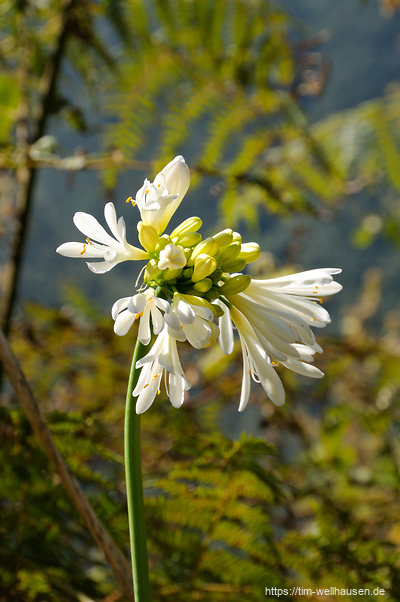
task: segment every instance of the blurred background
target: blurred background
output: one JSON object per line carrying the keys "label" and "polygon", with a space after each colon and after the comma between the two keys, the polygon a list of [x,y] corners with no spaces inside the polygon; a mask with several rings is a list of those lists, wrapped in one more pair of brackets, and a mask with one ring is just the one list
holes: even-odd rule
{"label": "blurred background", "polygon": [[[183,365],[193,386],[181,411],[172,409],[162,393],[143,419],[144,478],[153,599],[159,601],[274,601],[263,592],[266,587],[384,588],[387,601],[400,599],[399,445],[400,265],[400,2],[396,0],[303,0],[300,4],[284,0],[0,0],[0,321],[42,407],[58,446],[91,503],[121,549],[129,554],[122,454],[124,398],[135,332],[120,339],[113,334],[110,308],[115,299],[133,294],[137,266],[122,265],[103,276],[90,273],[84,264],[57,256],[54,249],[64,241],[80,239],[71,219],[77,210],[92,213],[101,221],[105,202],[112,200],[127,223],[129,242],[136,244],[137,210],[124,201],[177,154],[183,154],[192,171],[192,186],[172,221],[172,227],[193,214],[203,218],[203,236],[229,226],[240,230],[245,241],[257,240],[264,252],[252,270],[262,276],[318,267],[342,267],[343,292],[327,304],[333,323],[317,335],[325,353],[316,360],[327,376],[316,382],[280,369],[287,393],[286,405],[276,409],[257,386],[245,413],[236,413],[241,385],[241,350],[226,358],[215,347],[195,354],[182,346]],[[0,601],[124,601],[110,568],[75,511],[39,445],[20,406],[4,380],[0,400]],[[372,594],[358,599],[381,600]],[[289,593],[280,600],[297,600]]]}

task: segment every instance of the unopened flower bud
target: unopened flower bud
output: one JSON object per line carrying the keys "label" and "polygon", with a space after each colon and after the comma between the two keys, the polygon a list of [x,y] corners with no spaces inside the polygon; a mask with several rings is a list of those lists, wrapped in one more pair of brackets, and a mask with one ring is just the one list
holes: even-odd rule
{"label": "unopened flower bud", "polygon": [[170,281],[174,280],[182,275],[182,269],[171,269],[167,268],[163,273],[162,276],[164,281]]}
{"label": "unopened flower bud", "polygon": [[163,235],[158,239],[158,243],[156,244],[155,251],[159,251],[158,252],[164,249],[167,245],[171,243],[171,240],[169,236],[167,235]]}
{"label": "unopened flower bud", "polygon": [[249,275],[238,274],[230,278],[220,287],[219,292],[225,295],[231,295],[239,293],[245,290],[249,285],[251,281],[251,276]]}
{"label": "unopened flower bud", "polygon": [[233,240],[234,242],[238,242],[241,243],[242,239],[240,233],[234,231],[232,234]]}
{"label": "unopened flower bud", "polygon": [[144,275],[144,278],[145,282],[153,280],[157,278],[161,275],[161,271],[158,267],[158,261],[154,259],[152,259],[147,263]]}
{"label": "unopened flower bud", "polygon": [[238,242],[233,242],[219,251],[217,258],[220,265],[230,262],[236,259],[239,254],[242,245]]}
{"label": "unopened flower bud", "polygon": [[207,300],[211,303],[211,302],[216,300],[219,296],[219,294],[218,290],[214,287],[212,287],[208,292],[204,294]]}
{"label": "unopened flower bud", "polygon": [[217,266],[215,258],[203,253],[202,253],[196,257],[194,268],[192,276],[192,281],[197,282],[206,278],[213,273]]}
{"label": "unopened flower bud", "polygon": [[205,239],[201,242],[193,249],[192,254],[188,262],[189,266],[193,265],[198,257],[202,254],[208,255],[209,256],[213,256],[217,253],[218,249],[218,245],[216,241],[215,241],[210,237]]}
{"label": "unopened flower bud", "polygon": [[186,268],[183,270],[183,274],[184,278],[189,279],[191,279],[193,272],[194,267],[189,267],[191,268]]}
{"label": "unopened flower bud", "polygon": [[[201,297],[200,297],[196,294],[179,293],[179,297],[181,298],[188,303],[192,305],[203,307],[209,309],[215,316],[215,309],[205,298]],[[175,296],[174,294],[174,298],[175,300]]]}
{"label": "unopened flower bud", "polygon": [[220,248],[224,247],[230,244],[233,240],[233,233],[232,229],[228,228],[224,230],[212,236],[212,237],[217,243]]}
{"label": "unopened flower bud", "polygon": [[137,226],[138,230],[138,234],[139,240],[142,246],[146,251],[150,252],[154,250],[158,242],[159,238],[157,232],[153,226],[144,224],[143,222],[139,222]]}
{"label": "unopened flower bud", "polygon": [[241,248],[238,258],[246,260],[246,264],[255,261],[260,255],[260,248],[258,244],[254,242],[248,243],[242,243]]}
{"label": "unopened flower bud", "polygon": [[177,237],[173,237],[173,242],[183,247],[192,247],[196,245],[201,242],[202,238],[200,234],[193,231],[189,231]]}
{"label": "unopened flower bud", "polygon": [[190,171],[183,157],[179,155],[177,156],[162,169],[159,175],[163,177],[166,189],[168,190],[171,195],[178,195],[177,206],[189,188],[190,180]]}
{"label": "unopened flower bud", "polygon": [[226,263],[221,266],[221,269],[225,272],[239,272],[243,270],[247,262],[243,259],[238,259],[238,258],[234,260]]}
{"label": "unopened flower bud", "polygon": [[206,278],[204,279],[199,281],[194,284],[193,288],[197,291],[204,293],[208,291],[209,291],[213,284],[213,282],[210,278]]}
{"label": "unopened flower bud", "polygon": [[224,311],[220,305],[212,304],[211,303],[211,307],[215,317],[217,318],[222,316],[224,313]]}
{"label": "unopened flower bud", "polygon": [[191,231],[196,232],[202,225],[202,220],[198,217],[190,217],[183,222],[173,230],[171,234],[171,238],[181,236],[187,232]]}

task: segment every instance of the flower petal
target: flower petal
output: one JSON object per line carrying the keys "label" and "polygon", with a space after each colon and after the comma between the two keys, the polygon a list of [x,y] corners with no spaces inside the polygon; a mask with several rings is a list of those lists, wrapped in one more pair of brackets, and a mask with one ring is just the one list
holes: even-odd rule
{"label": "flower petal", "polygon": [[124,336],[128,332],[135,320],[135,314],[133,314],[127,309],[119,313],[115,319],[114,328],[115,333],[120,336]]}
{"label": "flower petal", "polygon": [[128,307],[128,303],[131,298],[132,297],[126,297],[118,300],[113,304],[111,311],[112,318],[115,320],[116,319],[119,312]]}
{"label": "flower petal", "polygon": [[111,237],[95,218],[91,215],[87,213],[82,212],[78,212],[74,214],[73,220],[75,225],[86,237],[92,238],[96,241],[111,247],[115,247],[117,242],[114,238]]}

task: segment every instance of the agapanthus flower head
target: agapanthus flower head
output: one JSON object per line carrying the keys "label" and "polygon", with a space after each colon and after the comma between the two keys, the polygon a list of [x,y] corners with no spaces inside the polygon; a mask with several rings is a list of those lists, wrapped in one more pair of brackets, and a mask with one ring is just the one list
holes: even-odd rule
{"label": "agapanthus flower head", "polygon": [[184,399],[184,392],[190,388],[179,361],[177,343],[186,341],[196,349],[206,348],[218,340],[224,353],[231,354],[234,348],[234,326],[238,333],[243,355],[243,376],[239,410],[243,410],[249,402],[251,379],[261,384],[269,398],[278,406],[284,402],[285,394],[277,369],[280,364],[295,372],[319,379],[323,374],[313,363],[315,354],[323,351],[316,342],[311,327],[323,327],[330,321],[329,314],[320,304],[323,297],[335,294],[343,288],[332,278],[342,270],[334,268],[323,268],[271,279],[256,279],[242,272],[248,263],[255,261],[260,255],[259,245],[254,242],[243,242],[240,234],[228,228],[204,239],[199,232],[203,221],[198,217],[187,218],[169,234],[164,231],[190,185],[190,172],[182,156],[177,156],[150,182],[147,178],[134,199],[128,198],[139,209],[141,220],[137,224],[138,237],[143,249],[127,244],[123,217],[117,220],[113,203],[105,205],[105,218],[113,236],[109,235],[93,216],[80,212],[75,214],[74,221],[79,230],[88,237],[85,243],[66,243],[57,249],[60,254],[72,257],[101,258],[99,263],[88,263],[88,268],[97,273],[103,273],[125,260],[144,260],[141,288],[115,302],[112,309],[115,334],[125,335],[134,323],[138,322],[138,338],[146,346],[155,335],[155,340],[148,354],[136,363],[141,372],[133,394],[137,399],[136,410],[140,414],[150,407],[159,391],[163,378],[168,397],[174,407],[180,407]]}

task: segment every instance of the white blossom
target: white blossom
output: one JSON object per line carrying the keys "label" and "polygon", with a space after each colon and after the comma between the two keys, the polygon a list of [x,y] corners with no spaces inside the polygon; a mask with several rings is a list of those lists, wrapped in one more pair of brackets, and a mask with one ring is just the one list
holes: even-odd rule
{"label": "white blossom", "polygon": [[136,194],[135,202],[139,209],[143,224],[153,226],[158,234],[162,234],[179,205],[187,191],[190,183],[190,172],[183,157],[179,155],[164,167],[156,176],[153,183],[146,179],[143,185]]}
{"label": "white blossom", "polygon": [[139,319],[138,339],[146,346],[151,340],[151,323],[154,334],[159,334],[164,326],[164,320],[161,311],[166,311],[169,307],[169,303],[165,300],[155,296],[153,289],[148,289],[143,292],[130,297],[121,298],[115,302],[111,310],[112,316],[115,321],[114,326],[114,331],[117,335],[122,336],[128,332],[136,319]]}
{"label": "white blossom", "polygon": [[[323,352],[317,342],[310,326],[323,327],[330,322],[329,314],[318,302],[322,302],[321,296],[327,296],[339,292],[343,287],[334,281],[332,276],[342,271],[335,268],[328,268],[307,271],[274,279],[252,280],[244,292],[227,296],[229,307],[219,301],[224,310],[224,314],[219,320],[220,335],[219,340],[222,350],[229,355],[233,349],[233,338],[232,319],[237,327],[243,350],[244,370],[242,394],[239,410],[243,409],[247,403],[250,386],[249,374],[253,375],[254,381],[258,378],[272,401],[278,404],[283,403],[282,391],[271,374],[275,374],[273,366],[281,364],[293,371],[310,377],[319,378],[324,374],[313,364],[315,352]],[[262,373],[261,357],[264,357],[265,373]],[[267,392],[267,383],[272,393]],[[271,389],[273,382],[275,386]]]}
{"label": "white blossom", "polygon": [[186,264],[186,258],[182,247],[173,244],[169,244],[160,252],[159,257],[158,267],[161,271],[168,268],[172,270],[183,268]]}
{"label": "white blossom", "polygon": [[104,212],[105,219],[113,236],[108,233],[92,215],[82,212],[75,213],[73,220],[77,229],[87,237],[85,242],[68,242],[61,245],[56,249],[56,252],[67,257],[78,258],[91,258],[102,259],[103,261],[92,263],[87,262],[88,268],[95,273],[106,273],[119,263],[129,260],[144,260],[148,258],[148,254],[143,250],[130,245],[126,240],[126,229],[123,216],[117,221],[114,205],[110,202],[105,205]]}
{"label": "white blossom", "polygon": [[164,328],[157,338],[153,346],[148,354],[136,363],[136,368],[142,368],[139,377],[137,384],[133,392],[133,396],[137,397],[136,406],[136,412],[140,414],[146,411],[152,404],[156,396],[159,391],[163,375],[164,375],[165,385],[166,391],[172,405],[177,408],[181,406],[184,400],[184,391],[190,389],[190,385],[185,376],[180,361],[177,350],[176,340],[169,335],[167,328]]}
{"label": "white blossom", "polygon": [[170,336],[179,341],[183,341],[187,340],[194,348],[198,349],[206,347],[216,340],[218,336],[218,329],[216,325],[213,321],[214,317],[213,312],[207,307],[191,303],[184,299],[183,295],[176,293],[172,303],[165,314],[164,319],[167,325]]}

